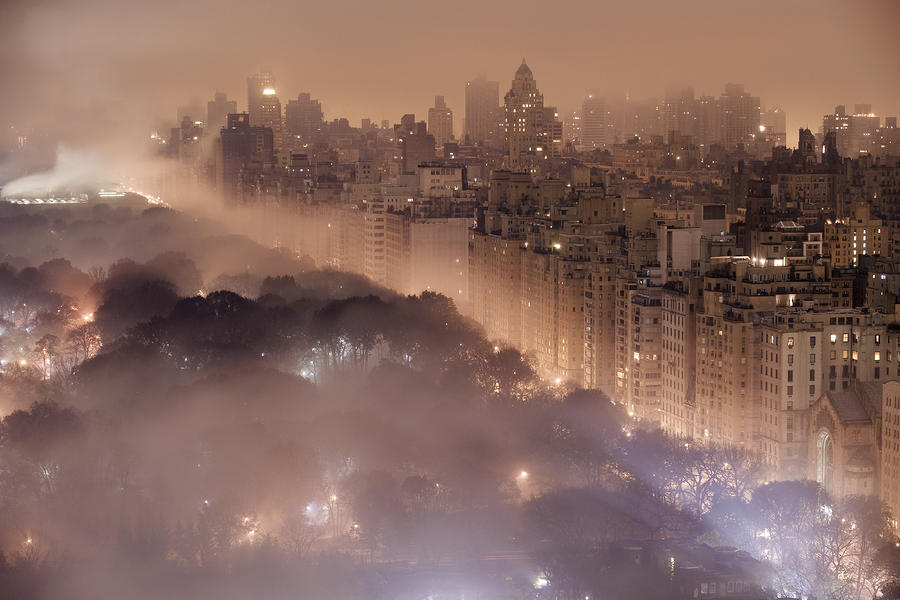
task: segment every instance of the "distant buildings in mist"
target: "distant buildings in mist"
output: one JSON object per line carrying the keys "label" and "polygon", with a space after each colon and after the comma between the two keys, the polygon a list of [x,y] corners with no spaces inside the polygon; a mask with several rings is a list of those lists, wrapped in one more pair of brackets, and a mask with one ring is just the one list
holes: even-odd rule
{"label": "distant buildings in mist", "polygon": [[[895,422],[900,364],[900,145],[895,118],[881,119],[865,104],[824,115],[820,131],[800,130],[798,148],[786,148],[785,113],[737,84],[727,84],[717,96],[697,96],[689,86],[668,88],[660,102],[590,92],[577,114],[562,118],[540,91],[537,78],[524,61],[513,71],[501,103],[499,83],[479,77],[466,82],[462,138],[454,138],[454,112],[439,95],[424,121],[408,113],[396,123],[364,121],[356,128],[346,119],[325,120],[322,103],[303,92],[282,107],[274,77],[265,73],[248,78],[248,112],[236,112],[235,102],[218,93],[207,106],[206,124],[185,112],[180,127],[151,141],[176,161],[159,183],[170,203],[210,186],[230,204],[268,206],[273,216],[271,242],[312,257],[317,264],[359,273],[404,294],[432,290],[448,295],[494,339],[522,349],[545,380],[603,390],[639,422],[692,440],[740,446],[760,453],[773,478],[813,478],[836,496],[875,492],[900,512]],[[304,231],[287,230],[276,216],[283,212],[303,216]]]}

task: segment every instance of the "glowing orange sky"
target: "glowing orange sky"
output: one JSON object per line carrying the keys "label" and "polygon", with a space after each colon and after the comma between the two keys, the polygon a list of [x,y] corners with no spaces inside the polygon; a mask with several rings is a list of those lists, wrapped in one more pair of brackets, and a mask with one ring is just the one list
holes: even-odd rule
{"label": "glowing orange sky", "polygon": [[590,0],[551,2],[398,1],[376,2],[233,2],[226,0],[131,2],[107,0],[40,0],[6,3],[0,9],[0,73],[0,120],[18,123],[42,123],[64,129],[74,138],[147,127],[161,117],[174,120],[176,106],[195,100],[204,104],[217,88],[246,104],[246,75],[266,67],[277,76],[282,103],[304,90],[321,100],[328,119],[345,115],[357,126],[361,117],[395,122],[407,111],[423,118],[436,93],[444,95],[455,114],[455,129],[461,131],[464,81],[482,73],[501,82],[501,96],[524,54],[548,103],[568,112],[578,106],[589,88],[606,94],[626,90],[634,97],[661,96],[667,83],[693,84],[697,94],[719,95],[727,81],[741,82],[767,106],[780,103],[787,113],[789,141],[795,141],[798,126],[821,127],[821,116],[838,104],[870,103],[881,116],[900,114],[900,3],[893,0],[852,1],[790,0],[746,2],[657,0],[631,3]]}

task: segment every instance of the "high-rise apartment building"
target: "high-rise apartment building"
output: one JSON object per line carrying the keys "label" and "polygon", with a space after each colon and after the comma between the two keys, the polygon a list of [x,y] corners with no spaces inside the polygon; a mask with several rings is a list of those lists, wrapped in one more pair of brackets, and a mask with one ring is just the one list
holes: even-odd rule
{"label": "high-rise apartment building", "polygon": [[896,534],[898,530],[898,515],[900,515],[900,381],[891,381],[883,385],[881,445],[882,444],[880,480],[881,484],[880,495],[882,500],[886,503],[894,516],[891,525]]}
{"label": "high-rise apartment building", "polygon": [[531,70],[524,60],[516,72],[510,89],[505,96],[506,134],[506,144],[507,166],[513,170],[526,169],[534,172],[543,155],[546,137],[544,125],[544,114],[543,96],[539,91]]}

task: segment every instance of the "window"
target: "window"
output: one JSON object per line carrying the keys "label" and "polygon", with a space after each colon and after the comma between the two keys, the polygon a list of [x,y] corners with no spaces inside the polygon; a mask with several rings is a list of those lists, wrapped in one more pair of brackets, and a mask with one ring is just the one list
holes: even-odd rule
{"label": "window", "polygon": [[815,348],[816,346],[816,336],[810,336],[809,344],[811,348]]}
{"label": "window", "polygon": [[837,337],[837,335],[836,334],[832,334],[831,333],[830,338],[831,343],[836,343]]}
{"label": "window", "polygon": [[815,354],[811,354],[809,357],[809,364],[814,365],[816,362],[816,356]]}
{"label": "window", "polygon": [[880,344],[880,334],[875,334],[875,344]]}
{"label": "window", "polygon": [[836,358],[836,352],[835,350],[831,350],[830,353],[830,358],[831,360],[835,360]]}
{"label": "window", "polygon": [[793,348],[794,344],[794,338],[789,336],[787,344],[788,348]]}
{"label": "window", "polygon": [[815,371],[814,369],[810,369],[809,372],[809,381],[815,381]]}
{"label": "window", "polygon": [[791,385],[787,386],[787,394],[788,396],[792,396],[793,394],[793,386],[789,386]]}
{"label": "window", "polygon": [[794,361],[794,356],[793,354],[789,354],[787,357],[787,361],[788,365],[793,365]]}
{"label": "window", "polygon": [[875,351],[874,354],[874,360],[876,361],[880,361],[881,355],[880,351]]}
{"label": "window", "polygon": [[788,382],[792,382],[793,380],[793,370],[788,370],[788,375],[787,380]]}
{"label": "window", "polygon": [[815,394],[815,385],[810,385],[809,388],[809,394],[810,396],[814,396]]}
{"label": "window", "polygon": [[849,333],[844,333],[842,339],[842,340],[844,343],[849,342]]}

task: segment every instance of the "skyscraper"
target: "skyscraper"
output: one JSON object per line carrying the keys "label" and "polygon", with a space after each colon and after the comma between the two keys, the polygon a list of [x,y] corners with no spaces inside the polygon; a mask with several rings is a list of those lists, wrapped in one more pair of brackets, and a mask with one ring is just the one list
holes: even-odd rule
{"label": "skyscraper", "polygon": [[249,163],[271,164],[273,160],[273,135],[271,129],[263,126],[251,126],[248,113],[228,114],[226,125],[222,128],[217,145],[216,160],[216,174],[217,188],[227,198],[239,198],[241,193],[241,171]]}
{"label": "skyscraper", "polygon": [[453,115],[452,110],[447,107],[443,96],[435,96],[435,105],[428,112],[428,132],[434,136],[437,147],[441,148],[453,138]]}
{"label": "skyscraper", "polygon": [[760,118],[760,99],[745,92],[743,84],[727,84],[724,92],[720,99],[722,135],[724,145],[729,148],[741,144],[747,144],[754,140],[759,132]]}
{"label": "skyscraper", "polygon": [[612,144],[608,134],[608,111],[605,100],[593,94],[589,94],[582,104],[581,125],[581,144],[584,150],[589,151],[596,149],[602,149]]}
{"label": "skyscraper", "polygon": [[305,142],[309,142],[322,130],[324,118],[322,107],[319,101],[312,99],[309,93],[299,93],[297,100],[289,100],[285,107],[285,123],[287,135],[298,137]]}
{"label": "skyscraper", "polygon": [[531,70],[524,60],[516,72],[509,91],[505,96],[506,138],[507,163],[509,168],[517,170],[526,169],[534,170],[537,160],[544,150],[543,146],[545,137],[543,123],[544,114],[543,107],[543,98],[538,89]]}
{"label": "skyscraper", "polygon": [[871,104],[855,104],[853,115],[847,115],[844,105],[836,106],[834,114],[823,116],[823,133],[835,132],[838,152],[841,156],[847,156],[853,158],[870,152],[872,144],[876,131],[880,126],[880,117],[871,112]]}
{"label": "skyscraper", "polygon": [[772,140],[776,146],[786,146],[786,116],[784,110],[779,106],[774,106],[760,115],[760,132],[767,138]]}
{"label": "skyscraper", "polygon": [[206,123],[208,130],[213,132],[214,136],[218,130],[225,127],[228,115],[237,113],[237,105],[235,100],[227,100],[226,94],[222,92],[216,92],[214,99],[207,103],[207,119]]}
{"label": "skyscraper", "polygon": [[470,143],[482,144],[496,134],[498,124],[497,117],[499,105],[499,83],[495,81],[488,81],[482,75],[475,79],[466,83],[465,100],[465,130],[464,137],[468,137]]}
{"label": "skyscraper", "polygon": [[267,71],[248,77],[248,109],[251,126],[269,127],[273,133],[273,141],[276,152],[282,147],[282,138],[281,105],[276,93],[274,76]]}

